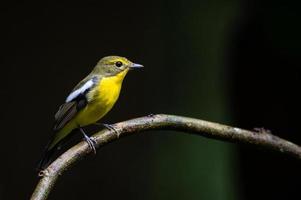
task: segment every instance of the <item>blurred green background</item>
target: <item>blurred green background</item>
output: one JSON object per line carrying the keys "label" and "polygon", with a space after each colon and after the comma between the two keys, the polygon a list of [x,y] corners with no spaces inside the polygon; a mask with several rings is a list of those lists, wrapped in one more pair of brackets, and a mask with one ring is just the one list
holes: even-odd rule
{"label": "blurred green background", "polygon": [[[101,57],[108,55],[121,55],[145,66],[144,70],[131,72],[126,78],[119,101],[102,122],[112,123],[152,113],[165,113],[188,116],[250,129],[263,126],[271,129],[275,134],[300,144],[301,139],[296,108],[299,108],[300,74],[300,14],[298,10],[300,2],[284,1],[192,0],[188,1],[176,0],[172,1],[101,1],[63,2],[59,1],[27,2],[8,2],[2,6],[2,31],[4,35],[1,39],[2,49],[1,69],[2,73],[2,141],[1,150],[2,158],[0,186],[0,199],[25,199],[29,197],[38,179],[35,168],[50,135],[55,112],[75,84],[87,74]],[[298,184],[294,181],[300,179],[300,161],[257,149],[175,132],[154,131],[149,133],[123,138],[98,150],[97,156],[90,156],[76,165],[59,179],[49,199],[202,199],[227,200],[250,199],[291,199],[299,193]]]}

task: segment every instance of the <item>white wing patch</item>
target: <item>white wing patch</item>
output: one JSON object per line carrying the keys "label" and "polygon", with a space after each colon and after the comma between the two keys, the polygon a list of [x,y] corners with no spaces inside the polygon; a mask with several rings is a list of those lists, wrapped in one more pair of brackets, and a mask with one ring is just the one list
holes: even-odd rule
{"label": "white wing patch", "polygon": [[70,93],[68,97],[67,97],[65,102],[67,103],[73,100],[81,94],[82,94],[87,90],[91,88],[94,84],[94,83],[93,79],[91,79],[88,81],[79,88],[71,93]]}

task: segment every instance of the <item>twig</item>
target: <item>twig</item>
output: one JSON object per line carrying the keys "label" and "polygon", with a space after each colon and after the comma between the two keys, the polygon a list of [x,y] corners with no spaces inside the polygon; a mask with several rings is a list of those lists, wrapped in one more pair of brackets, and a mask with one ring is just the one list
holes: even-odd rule
{"label": "twig", "polygon": [[[216,123],[196,119],[171,115],[160,114],[156,115],[151,115],[122,122],[113,125],[118,133],[113,130],[109,130],[105,129],[98,132],[92,136],[96,141],[96,146],[98,147],[109,143],[116,140],[121,137],[144,131],[155,130],[175,130],[211,138],[233,142],[249,144],[257,146],[277,152],[283,153],[301,159],[301,147],[297,145],[273,135],[268,131],[262,131],[258,132],[245,130]],[[31,200],[45,200],[52,189],[59,176],[72,165],[91,152],[91,150],[86,142],[80,142],[65,152],[50,165],[47,169],[43,171],[43,175],[35,189],[31,197]]]}

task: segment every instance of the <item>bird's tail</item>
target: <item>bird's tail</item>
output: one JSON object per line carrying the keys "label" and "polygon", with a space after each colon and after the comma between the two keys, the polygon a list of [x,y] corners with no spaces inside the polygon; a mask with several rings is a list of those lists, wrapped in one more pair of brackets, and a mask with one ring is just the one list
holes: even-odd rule
{"label": "bird's tail", "polygon": [[54,156],[58,149],[70,139],[74,134],[74,132],[70,129],[61,129],[61,130],[55,133],[48,144],[47,145],[42,156],[42,158],[38,164],[38,171],[43,170],[48,167],[48,166],[53,160]]}
{"label": "bird's tail", "polygon": [[42,170],[46,169],[51,162],[56,151],[57,151],[58,147],[59,146],[55,146],[51,148],[50,149],[51,142],[49,142],[44,151],[42,155],[42,157],[38,164],[37,170],[41,171]]}

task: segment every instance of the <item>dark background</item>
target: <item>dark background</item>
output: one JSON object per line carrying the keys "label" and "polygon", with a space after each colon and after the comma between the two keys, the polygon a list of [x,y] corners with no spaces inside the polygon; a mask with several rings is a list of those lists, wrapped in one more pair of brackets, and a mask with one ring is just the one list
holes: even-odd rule
{"label": "dark background", "polygon": [[[103,121],[111,123],[153,113],[168,113],[189,116],[245,128],[264,127],[271,130],[274,134],[301,145],[299,120],[300,100],[300,26],[301,14],[299,1],[195,0],[164,1],[82,1],[82,3],[53,1],[36,3],[25,2],[21,3],[13,2],[1,5],[1,60],[2,110],[0,199],[28,199],[38,180],[35,167],[50,134],[55,112],[73,86],[87,74],[101,57],[113,54],[125,56],[131,60],[145,65],[144,70],[131,72],[126,78],[119,101]],[[217,200],[254,199],[298,199],[300,192],[301,164],[296,159],[248,146],[233,144],[179,133],[154,131],[149,133],[123,138],[98,150],[97,156],[92,155],[79,163],[61,177],[49,199],[213,199]]]}

